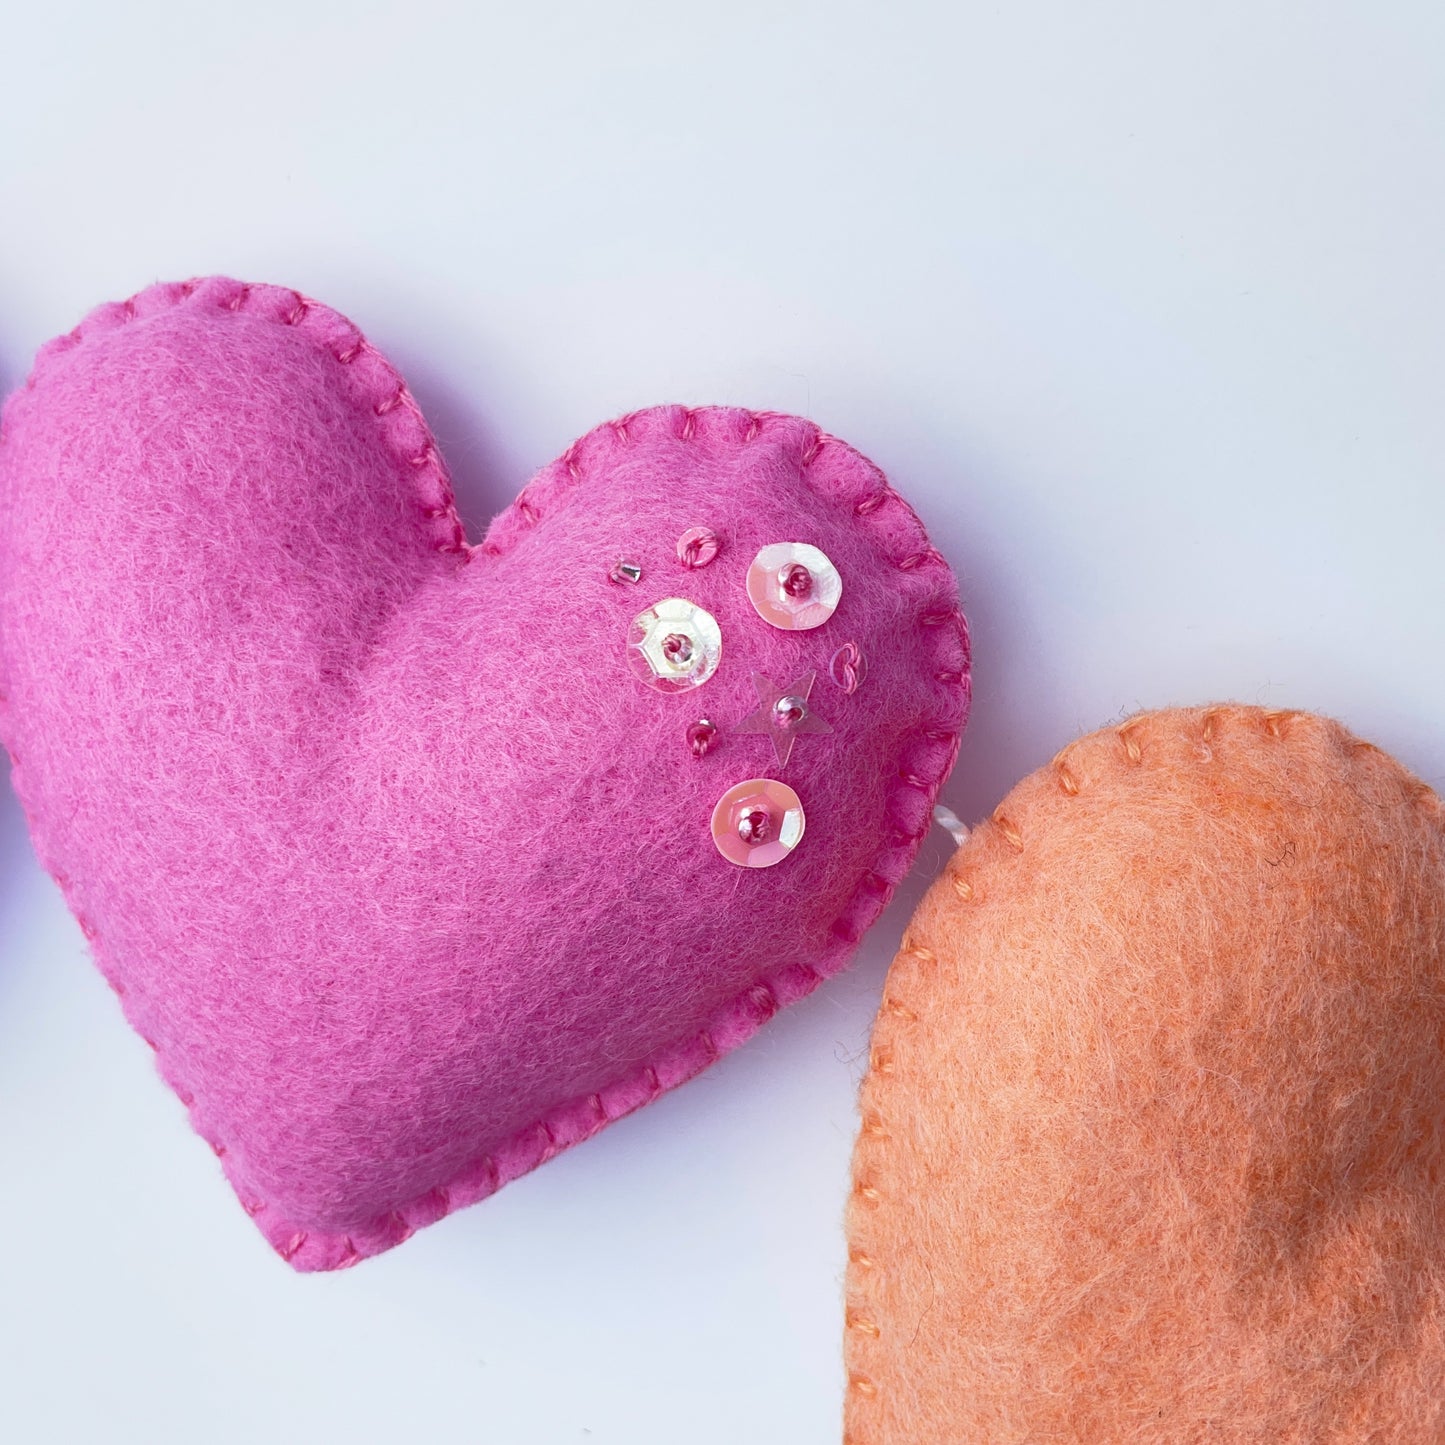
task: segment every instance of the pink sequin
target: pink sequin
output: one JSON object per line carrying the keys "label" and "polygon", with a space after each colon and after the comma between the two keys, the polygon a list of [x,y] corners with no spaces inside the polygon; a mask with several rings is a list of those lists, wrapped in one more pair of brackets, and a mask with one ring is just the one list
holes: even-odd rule
{"label": "pink sequin", "polygon": [[677,543],[677,555],[680,562],[690,569],[705,567],[715,559],[721,549],[721,543],[716,533],[705,527],[691,527],[682,534]]}
{"label": "pink sequin", "polygon": [[783,689],[762,674],[754,672],[752,679],[759,706],[736,726],[737,733],[768,735],[772,739],[779,768],[786,766],[798,737],[803,734],[831,734],[833,728],[812,710],[809,700],[816,673],[808,672]]}
{"label": "pink sequin", "polygon": [[722,795],[713,813],[711,827],[714,840],[719,852],[729,861],[743,867],[772,867],[792,853],[802,839],[805,823],[803,807],[797,793],[785,784],[771,779],[753,779],[734,786]]}
{"label": "pink sequin", "polygon": [[748,596],[759,615],[772,626],[784,630],[807,630],[820,626],[831,618],[841,598],[843,584],[838,570],[825,553],[809,543],[775,543],[760,549],[749,568],[746,580]]}

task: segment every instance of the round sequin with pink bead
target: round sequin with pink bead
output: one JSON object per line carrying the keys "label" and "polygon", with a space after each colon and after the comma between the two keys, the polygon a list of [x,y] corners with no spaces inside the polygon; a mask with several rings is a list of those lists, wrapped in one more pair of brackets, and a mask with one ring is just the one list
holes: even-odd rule
{"label": "round sequin with pink bead", "polygon": [[754,868],[773,866],[791,854],[802,838],[805,825],[804,811],[797,793],[787,785],[775,780],[758,778],[739,783],[722,795],[712,815],[711,831],[716,847],[725,859],[740,866]]}
{"label": "round sequin with pink bead", "polygon": [[808,543],[775,543],[761,549],[750,566],[746,578],[747,593],[756,611],[769,624],[782,630],[809,630],[822,625],[833,615],[841,599],[842,579],[832,561],[818,548]]}
{"label": "round sequin with pink bead", "polygon": [[632,624],[627,654],[634,673],[646,684],[662,692],[678,692],[701,686],[714,675],[722,654],[722,632],[715,618],[703,608],[685,598],[665,598],[637,615]]}

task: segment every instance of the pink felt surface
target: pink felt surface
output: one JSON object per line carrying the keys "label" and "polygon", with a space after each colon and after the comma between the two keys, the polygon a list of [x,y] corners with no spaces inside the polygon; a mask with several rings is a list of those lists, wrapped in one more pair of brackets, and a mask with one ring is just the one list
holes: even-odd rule
{"label": "pink felt surface", "polygon": [[[536,477],[475,548],[467,545],[441,458],[401,379],[345,319],[289,290],[215,279],[155,288],[100,311],[42,351],[30,382],[8,402],[0,444],[0,721],[38,854],[60,882],[125,1010],[266,1237],[298,1269],[341,1268],[486,1193],[694,1074],[842,965],[913,859],[968,710],[968,641],[951,572],[874,466],[803,419],[725,409],[655,408],[594,429]],[[624,656],[631,617],[666,596],[691,597],[719,619],[725,646],[718,673],[696,692],[668,697],[639,683]],[[708,827],[714,803],[734,782],[781,776],[807,808],[805,841],[777,868],[737,869],[718,856]],[[813,632],[769,628],[748,603],[743,576],[759,547],[806,540],[828,553],[845,579],[839,611]],[[783,684],[815,668],[814,705],[833,733],[802,738],[781,770],[768,737],[731,731],[757,704],[754,671]],[[868,673],[851,696],[828,679],[828,659],[846,641],[862,649]],[[723,543],[708,567],[683,567],[676,540],[701,524]],[[705,713],[721,731],[701,761],[686,746],[686,726]],[[642,582],[621,587],[606,575],[619,554],[642,564]]]}

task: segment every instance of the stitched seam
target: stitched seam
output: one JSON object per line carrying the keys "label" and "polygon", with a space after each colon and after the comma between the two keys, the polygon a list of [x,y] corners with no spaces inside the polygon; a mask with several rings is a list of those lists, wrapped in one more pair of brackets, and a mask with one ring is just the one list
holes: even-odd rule
{"label": "stitched seam", "polygon": [[[863,1161],[865,1147],[872,1151],[891,1142],[881,1096],[895,1067],[895,1025],[882,1023],[886,1018],[906,1027],[920,1022],[924,1016],[900,997],[893,974],[900,959],[911,958],[928,968],[937,962],[934,951],[906,936],[886,977],[878,1017],[884,1036],[873,1043],[860,1106],[861,1122],[852,1168],[854,1207],[876,1209],[887,1201],[875,1182],[877,1165]],[[1445,802],[1425,783],[1375,745],[1359,740],[1337,722],[1308,713],[1219,704],[1181,710],[1198,728],[1204,765],[1214,760],[1208,749],[1222,721],[1253,723],[1270,739],[1287,743],[1290,726],[1297,722],[1320,724],[1353,767],[1367,760],[1388,763],[1409,802],[1430,811],[1438,823],[1445,822]],[[875,1366],[867,1365],[869,1343],[882,1339],[869,1284],[888,1263],[853,1242],[859,1233],[850,1214],[844,1336],[848,1410],[855,1408],[854,1399],[872,1402],[885,1387]],[[1067,763],[1082,750],[1106,746],[1111,735],[1129,768],[1147,764],[1145,749],[1157,713],[1140,713],[1113,728],[1086,735],[1060,751],[1046,768],[1066,800],[1078,797],[1082,784]],[[982,902],[977,883],[962,874],[987,831],[977,827],[959,848],[937,887],[946,880],[964,904]],[[988,861],[996,867],[1017,859],[1024,851],[1023,831],[1002,811],[1013,796],[1012,791],[988,821],[1007,849]],[[846,1420],[844,1444],[865,1445],[865,1435],[856,1433],[856,1420]],[[863,1357],[863,1368],[855,1368],[855,1352]]]}
{"label": "stitched seam", "polygon": [[[739,1044],[782,1007],[772,982],[782,969],[760,976],[719,1007],[701,1031],[673,1045],[658,1058],[604,1086],[602,1091],[621,1090],[645,1080],[648,1097],[610,1116],[601,1108],[571,1142],[578,1144],[618,1118],[665,1092],[658,1070],[684,1069],[674,1088],[728,1051],[717,1046],[713,1034],[742,1005],[750,1005],[756,1015]],[[406,1215],[428,1204],[441,1204],[440,1213],[429,1212],[425,1222],[436,1222],[454,1209],[451,1192],[479,1166],[488,1178],[481,1193],[469,1195],[467,1203],[477,1202],[549,1159],[561,1148],[552,1134],[589,1097],[600,1099],[599,1091],[560,1103],[542,1118],[513,1132],[494,1152],[510,1154],[522,1140],[544,1136],[542,1157],[504,1177],[493,1153],[475,1157],[444,1181],[362,1226],[369,1233],[380,1233],[391,1223],[402,1232],[381,1248],[392,1247],[415,1230]],[[942,766],[926,777],[901,771],[884,807],[903,789],[919,790],[930,808],[956,759],[969,707],[970,637],[960,607],[939,614],[926,602],[915,618],[939,659],[950,636],[962,648],[963,668],[935,670],[932,677],[954,690],[957,724],[926,723],[916,735],[933,742],[951,741]],[[295,302],[286,316],[257,313],[277,326],[298,327],[311,315],[339,323],[355,337],[344,352],[329,352],[344,370],[363,351],[374,355],[397,386],[381,404],[356,397],[379,422],[398,405],[410,409],[426,433],[426,444],[416,458],[403,455],[390,435],[383,437],[392,456],[413,471],[434,460],[446,499],[452,489],[429,426],[395,368],[340,314],[295,292]],[[918,546],[897,560],[876,541],[877,555],[906,572],[946,562],[931,544],[916,512],[889,485],[880,470],[849,445],[816,428],[800,460],[800,474],[820,499],[835,503],[841,498],[823,487],[810,469],[821,453],[836,448],[874,475],[879,485],[863,502],[848,508],[858,526],[878,526],[869,520],[884,505],[902,507]],[[804,975],[799,1000],[844,964],[861,936],[847,921],[860,906],[872,905],[875,920],[897,888],[872,870],[893,848],[904,848],[906,875],[928,830],[926,825],[913,837],[893,833],[874,855],[829,931],[840,941],[829,946],[815,965],[793,971]],[[313,1241],[320,1248],[340,1243],[342,1259],[322,1267],[345,1268],[363,1257],[347,1234],[295,1229],[275,1250],[290,1263]],[[640,411],[597,426],[573,444],[561,457],[569,491],[584,477],[576,455],[594,437],[607,432],[620,439],[627,439],[629,425]],[[487,543],[470,548],[452,500],[440,512],[452,542],[439,544],[438,551],[457,551],[468,561],[479,552],[498,558],[511,548]],[[101,973],[122,998],[129,986],[101,962],[106,949],[91,923],[82,916],[70,899],[69,882],[51,870],[91,945]],[[93,333],[117,329],[102,316],[112,309],[104,306],[91,313],[69,335],[66,355]],[[531,527],[542,516],[524,490],[490,525],[516,513]],[[200,1130],[192,1101],[184,1101],[194,1130],[219,1157],[244,1157]],[[258,288],[244,285],[216,310],[246,311]],[[757,438],[768,420],[789,419],[776,412],[752,412],[743,445]],[[723,408],[684,409],[680,440],[690,441],[696,434],[696,418]],[[190,302],[201,280],[184,283],[165,301],[169,308]],[[14,788],[29,818],[20,762],[11,749]],[[244,1210],[253,1216],[274,1211],[266,1200],[246,1200],[231,1181]],[[38,359],[23,389],[32,390],[52,358]],[[689,1057],[697,1043],[703,1044],[707,1061],[695,1068]],[[135,317],[135,297],[124,303],[126,325]]]}
{"label": "stitched seam", "polygon": [[[475,549],[467,545],[450,478],[430,428],[400,374],[381,352],[368,341],[356,326],[338,312],[294,290],[292,308],[281,317],[262,308],[258,292],[286,290],[240,282],[238,291],[207,309],[235,314],[246,313],[282,329],[297,329],[318,352],[328,353],[345,369],[362,353],[374,357],[383,375],[396,383],[383,401],[374,403],[349,377],[346,384],[351,401],[380,421],[399,406],[410,412],[425,430],[427,442],[415,456],[405,453],[388,427],[382,427],[382,440],[393,458],[415,474],[432,469],[441,490],[441,503],[417,489],[425,518],[437,522],[438,552],[454,552],[465,561]],[[119,304],[125,318],[118,324],[110,321],[111,305],[98,306],[62,339],[65,345],[38,358],[22,386],[14,393],[13,402],[35,389],[58,356],[68,356],[92,336],[102,336],[144,318],[138,314],[136,300],[161,287],[139,292]],[[305,323],[314,316],[323,325],[338,325],[352,335],[351,343],[341,353],[332,350],[307,331]],[[206,281],[224,282],[226,278],[195,278],[180,284],[165,299],[165,309],[170,310],[193,304],[196,290]],[[145,316],[162,314],[158,307]]]}

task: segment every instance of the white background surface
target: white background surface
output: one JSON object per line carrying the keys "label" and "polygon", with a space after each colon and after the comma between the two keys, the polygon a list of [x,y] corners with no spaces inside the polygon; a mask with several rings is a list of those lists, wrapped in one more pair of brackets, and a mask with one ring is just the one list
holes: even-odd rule
{"label": "white background surface", "polygon": [[[345,311],[400,364],[441,436],[474,534],[532,472],[600,418],[662,400],[801,410],[871,454],[916,505],[962,578],[976,640],[976,712],[947,800],[972,817],[1077,733],[1140,707],[1227,697],[1332,711],[1440,786],[1445,780],[1444,370],[1445,10],[1420,3],[633,4],[25,5],[0,3],[0,387],[19,383],[34,349],[93,305],[159,280],[217,271],[292,285]],[[338,1276],[297,1278],[267,1252],[100,980],[7,795],[0,826],[0,1435],[11,1442],[485,1442],[489,1445],[819,1445],[839,1439],[841,1226],[857,1076],[884,970],[918,890],[946,854],[941,832],[852,970],[700,1080],[390,1255]]]}

